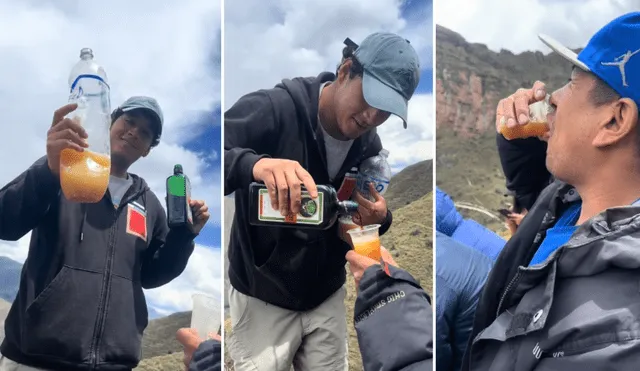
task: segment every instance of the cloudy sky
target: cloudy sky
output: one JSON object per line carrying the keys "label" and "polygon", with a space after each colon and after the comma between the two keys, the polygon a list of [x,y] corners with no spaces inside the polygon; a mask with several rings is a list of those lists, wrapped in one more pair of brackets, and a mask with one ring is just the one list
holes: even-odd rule
{"label": "cloudy sky", "polygon": [[224,105],[228,108],[243,95],[259,89],[272,87],[283,79],[304,76],[315,76],[323,71],[334,71],[340,60],[344,38],[349,37],[357,43],[371,33],[379,31],[389,31],[397,33],[409,39],[420,55],[422,71],[420,85],[410,104],[408,129],[404,130],[400,121],[393,118],[381,126],[378,131],[384,145],[390,152],[390,161],[394,171],[398,171],[407,165],[433,157],[432,52],[432,33],[431,0],[249,0],[225,2]]}
{"label": "cloudy sky", "polygon": [[[77,62],[81,47],[91,47],[97,61],[105,67],[112,89],[111,100],[113,109],[131,95],[148,95],[156,98],[163,109],[166,121],[161,143],[149,156],[133,166],[131,171],[142,176],[161,200],[165,197],[164,181],[172,172],[173,164],[180,163],[192,181],[194,198],[206,199],[213,217],[196,241],[197,247],[184,274],[165,287],[146,292],[152,315],[163,315],[174,311],[191,309],[191,293],[199,291],[219,296],[221,282],[220,245],[220,4],[217,0],[150,1],[111,0],[107,6],[100,2],[72,0],[0,0],[0,97],[4,119],[0,121],[0,157],[3,161],[0,183],[5,184],[22,172],[35,160],[45,154],[46,133],[54,110],[66,103],[68,95],[67,79],[72,66]],[[0,253],[21,262],[25,260],[29,239],[29,234],[16,243],[0,241]]]}
{"label": "cloudy sky", "polygon": [[546,53],[551,51],[537,37],[537,33],[545,33],[571,48],[583,47],[594,33],[608,22],[625,13],[640,10],[640,0],[494,0],[471,1],[466,0],[437,1],[435,9],[436,23],[458,32],[469,41],[486,44],[493,50],[507,49],[517,53],[529,50],[540,50]]}

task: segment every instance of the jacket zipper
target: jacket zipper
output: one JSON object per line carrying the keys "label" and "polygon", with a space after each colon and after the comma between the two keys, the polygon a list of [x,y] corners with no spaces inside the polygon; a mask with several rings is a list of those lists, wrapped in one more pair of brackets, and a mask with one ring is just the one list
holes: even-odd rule
{"label": "jacket zipper", "polygon": [[119,215],[123,208],[123,206],[133,199],[137,198],[141,194],[147,190],[143,189],[128,197],[123,197],[118,207],[114,212],[114,219],[108,246],[108,252],[106,264],[105,276],[101,293],[98,316],[92,342],[90,349],[90,357],[91,369],[93,370],[97,369],[98,357],[98,351],[99,343],[101,339],[105,320],[106,320],[106,309],[107,299],[110,293],[111,279],[111,271],[113,267],[113,257],[115,249],[115,242],[117,239],[118,223]]}

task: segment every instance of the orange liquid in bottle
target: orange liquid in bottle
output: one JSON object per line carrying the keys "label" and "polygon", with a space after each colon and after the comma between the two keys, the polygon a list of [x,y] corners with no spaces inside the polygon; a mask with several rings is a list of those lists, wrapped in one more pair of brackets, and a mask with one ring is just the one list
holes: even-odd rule
{"label": "orange liquid in bottle", "polygon": [[381,257],[380,240],[377,238],[362,242],[354,243],[354,251],[359,254],[368,257],[377,261],[380,261]]}
{"label": "orange liquid in bottle", "polygon": [[100,201],[106,192],[109,181],[111,160],[107,155],[101,154],[86,150],[81,153],[71,149],[65,149],[61,152],[60,173],[60,180],[63,193],[68,200],[83,203],[95,203]]}

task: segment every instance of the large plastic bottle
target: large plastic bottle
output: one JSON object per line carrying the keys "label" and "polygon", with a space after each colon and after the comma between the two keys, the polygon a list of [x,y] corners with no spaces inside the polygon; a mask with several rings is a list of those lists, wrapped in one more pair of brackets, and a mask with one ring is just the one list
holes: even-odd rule
{"label": "large plastic bottle", "polygon": [[391,177],[391,169],[387,160],[389,153],[387,149],[382,149],[377,156],[372,157],[362,162],[358,170],[357,183],[357,189],[363,196],[369,199],[372,199],[369,189],[369,183],[373,183],[377,192],[381,195],[385,193],[389,185]]}
{"label": "large plastic bottle", "polygon": [[108,186],[111,166],[110,151],[110,90],[104,69],[93,60],[93,51],[88,48],[82,48],[80,55],[80,60],[73,68],[69,77],[69,86],[70,90],[69,103],[78,103],[78,108],[70,114],[71,118],[78,121],[87,132],[88,147],[82,153],[71,149],[62,150],[60,164],[60,180],[63,193],[68,200],[85,203],[95,203],[101,200],[106,192]]}

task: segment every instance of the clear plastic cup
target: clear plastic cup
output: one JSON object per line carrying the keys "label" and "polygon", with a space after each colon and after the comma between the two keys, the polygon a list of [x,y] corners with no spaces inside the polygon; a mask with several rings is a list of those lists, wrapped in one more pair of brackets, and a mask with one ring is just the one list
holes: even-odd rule
{"label": "clear plastic cup", "polygon": [[550,102],[550,95],[547,95],[544,100],[529,105],[529,122],[533,124],[548,124],[548,117],[547,115],[551,113],[552,109]]}
{"label": "clear plastic cup", "polygon": [[196,329],[200,338],[205,340],[209,338],[209,335],[213,335],[219,333],[221,324],[221,305],[218,300],[210,296],[202,294],[195,294],[192,296],[193,304],[190,328]]}
{"label": "clear plastic cup", "polygon": [[381,256],[379,233],[380,224],[376,224],[374,225],[369,225],[365,226],[360,229],[352,229],[347,231],[351,239],[353,247],[355,252],[361,255],[366,256],[380,262]]}
{"label": "clear plastic cup", "polygon": [[511,128],[507,127],[506,118],[503,117],[503,120],[500,125],[499,132],[508,140],[532,137],[539,137],[545,135],[549,130],[548,115],[554,111],[550,102],[550,95],[547,95],[544,100],[529,105],[529,122],[523,126],[519,124]]}
{"label": "clear plastic cup", "polygon": [[349,230],[356,229],[360,229],[360,226],[354,223],[351,216],[344,216],[339,219],[339,228],[340,238],[344,241],[348,243],[353,246],[350,236],[348,233]]}

